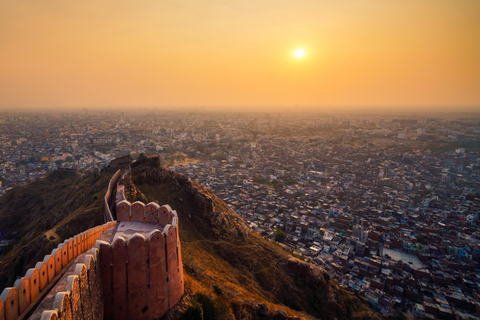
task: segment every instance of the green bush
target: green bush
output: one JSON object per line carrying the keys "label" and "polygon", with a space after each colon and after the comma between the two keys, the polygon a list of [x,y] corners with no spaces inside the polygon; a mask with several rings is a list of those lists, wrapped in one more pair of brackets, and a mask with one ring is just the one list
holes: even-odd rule
{"label": "green bush", "polygon": [[275,230],[275,241],[280,242],[284,242],[282,241],[286,238],[286,234],[284,232],[277,228],[273,229]]}
{"label": "green bush", "polygon": [[220,295],[223,293],[221,288],[219,286],[215,285],[213,285],[213,289],[215,293],[215,294]]}
{"label": "green bush", "polygon": [[188,181],[188,180],[185,176],[181,175],[178,175],[176,179],[180,186],[184,186]]}
{"label": "green bush", "polygon": [[202,314],[202,307],[197,301],[193,301],[192,306],[190,306],[182,316],[181,319],[184,320],[201,320],[203,319]]}
{"label": "green bush", "polygon": [[290,178],[288,179],[286,179],[285,182],[286,185],[294,185],[298,182],[294,179]]}
{"label": "green bush", "polygon": [[198,293],[197,296],[197,301],[201,304],[203,312],[203,319],[206,320],[212,320],[216,319],[216,312],[217,306],[215,301],[211,299],[208,295],[202,293]]}
{"label": "green bush", "polygon": [[253,182],[261,184],[267,184],[268,182],[268,180],[262,177],[255,177],[251,180],[253,180]]}
{"label": "green bush", "polygon": [[[207,295],[202,293],[197,293],[196,298],[192,303],[192,304],[181,317],[182,320],[215,320],[217,317],[217,312],[218,310],[217,303]],[[214,288],[215,291],[215,285]]]}
{"label": "green bush", "polygon": [[303,307],[299,301],[297,300],[292,304],[292,308],[297,311],[303,311]]}
{"label": "green bush", "polygon": [[296,258],[300,260],[305,261],[305,258],[301,255],[297,254],[293,252],[289,252],[290,254],[291,255]]}
{"label": "green bush", "polygon": [[62,238],[63,239],[67,239],[74,236],[74,235],[70,230],[66,230],[64,231],[60,234],[61,239]]}

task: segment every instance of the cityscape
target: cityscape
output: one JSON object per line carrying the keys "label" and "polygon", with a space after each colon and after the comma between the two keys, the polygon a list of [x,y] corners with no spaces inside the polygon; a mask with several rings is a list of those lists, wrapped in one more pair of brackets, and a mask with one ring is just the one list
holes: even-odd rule
{"label": "cityscape", "polygon": [[[326,269],[331,278],[385,316],[401,311],[412,318],[475,319],[480,312],[480,216],[480,117],[476,114],[437,114],[327,113],[270,113],[144,110],[140,112],[91,111],[86,108],[76,113],[0,113],[0,197],[10,189],[44,177],[53,170],[69,170],[95,174],[106,168],[113,159],[128,155],[135,159],[142,154],[159,154],[163,166],[205,186],[221,198],[259,234],[282,247],[296,257]],[[10,245],[13,239],[2,239],[0,232],[0,246]]]}
{"label": "cityscape", "polygon": [[50,0],[46,1],[0,1],[0,320],[104,319],[109,320],[355,320],[406,319],[480,320],[480,0],[404,0],[192,1],[70,1]]}

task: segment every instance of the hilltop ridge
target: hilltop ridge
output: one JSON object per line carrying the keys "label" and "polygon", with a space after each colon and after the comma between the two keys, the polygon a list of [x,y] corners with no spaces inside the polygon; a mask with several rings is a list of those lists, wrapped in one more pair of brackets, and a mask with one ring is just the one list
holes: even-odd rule
{"label": "hilltop ridge", "polygon": [[[161,167],[160,157],[142,157],[129,165],[125,163],[120,164],[128,172],[123,179],[126,198],[130,201],[156,202],[161,205],[168,204],[178,213],[184,272],[185,296],[165,315],[163,319],[314,319],[368,319],[375,315],[328,276],[325,270],[302,261],[292,256],[275,243],[264,239],[248,227],[243,220],[210,190],[180,174]],[[59,243],[70,236],[102,223],[104,206],[103,197],[107,191],[109,180],[117,169],[114,164],[97,175],[58,171],[54,172],[44,179],[13,189],[0,199],[0,221],[3,234],[14,242],[0,252],[0,285],[8,286],[41,256],[46,254]]]}
{"label": "hilltop ridge", "polygon": [[211,191],[180,174],[161,167],[158,159],[153,158],[143,158],[131,167],[131,171],[125,178],[125,191],[128,201],[156,202],[161,205],[168,204],[177,211],[179,218],[179,229],[185,273],[186,295],[179,305],[166,316],[172,319],[187,315],[201,305],[205,295],[216,307],[216,318],[277,318],[292,317],[332,319],[369,318],[373,314],[351,295],[336,284],[322,268],[306,263],[292,256],[276,244],[264,239],[248,227],[242,219]]}
{"label": "hilltop ridge", "polygon": [[90,228],[104,223],[103,217],[100,213],[104,204],[102,200],[111,177],[110,173],[106,172],[96,174],[83,174],[73,171],[58,170],[52,172],[45,178],[12,189],[0,198],[0,230],[3,239],[7,241],[8,245],[0,248],[0,292],[4,287],[12,286],[17,276],[23,276],[26,270],[66,239]]}

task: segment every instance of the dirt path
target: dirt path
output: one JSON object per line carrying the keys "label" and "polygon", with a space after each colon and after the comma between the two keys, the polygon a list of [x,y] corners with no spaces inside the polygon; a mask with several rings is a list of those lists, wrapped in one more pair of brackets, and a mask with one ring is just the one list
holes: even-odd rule
{"label": "dirt path", "polygon": [[52,235],[55,239],[55,240],[59,239],[59,238],[58,234],[55,233],[56,229],[52,229],[45,232],[45,235],[47,236],[47,240],[48,238],[49,240]]}

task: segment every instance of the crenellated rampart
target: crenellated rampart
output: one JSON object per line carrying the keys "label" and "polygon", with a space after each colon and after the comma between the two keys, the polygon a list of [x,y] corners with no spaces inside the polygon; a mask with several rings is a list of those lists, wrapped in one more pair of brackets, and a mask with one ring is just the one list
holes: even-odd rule
{"label": "crenellated rampart", "polygon": [[[49,305],[48,309],[42,308],[41,313],[40,320],[79,319],[103,319],[104,310],[102,280],[101,268],[99,254],[99,248],[102,241],[98,239],[93,246],[90,251],[81,258],[75,265],[70,268],[70,274],[66,274],[59,283],[60,288],[55,288],[57,289],[54,293],[54,297],[47,301]],[[37,319],[36,314],[31,317]]]}
{"label": "crenellated rampart", "polygon": [[[184,292],[183,271],[177,213],[167,205],[160,206],[156,203],[128,202],[125,198],[121,176],[122,172],[118,170],[110,181],[104,199],[104,208],[103,213],[106,223],[86,231],[59,244],[51,253],[26,272],[25,276],[15,282],[14,287],[6,288],[0,296],[0,320],[11,320],[29,317],[36,320],[73,319],[158,319],[167,313],[181,298]],[[117,221],[113,220],[116,215]]]}
{"label": "crenellated rampart", "polygon": [[[100,243],[100,256],[102,277],[104,293],[105,319],[156,319],[162,316],[180,300],[184,292],[183,277],[183,268],[181,256],[181,249],[178,232],[178,222],[177,213],[167,205],[161,206],[155,203],[145,205],[141,202],[131,203],[125,200],[117,203],[117,217],[119,225],[116,238],[112,244],[106,243]],[[131,225],[132,230],[144,230],[141,226],[148,224],[153,226],[148,232],[138,233],[128,236],[127,228]]]}
{"label": "crenellated rampart", "polygon": [[172,211],[171,207],[168,205],[159,206],[157,203],[151,202],[146,205],[140,201],[132,203],[126,200],[121,200],[117,205],[117,221],[142,222],[165,226],[169,224],[177,226],[178,222],[178,219],[176,211]]}
{"label": "crenellated rampart", "polygon": [[13,320],[25,315],[30,310],[35,307],[48,291],[49,284],[53,285],[63,273],[71,261],[91,247],[104,231],[115,226],[116,222],[112,221],[100,226],[95,227],[84,232],[59,244],[56,249],[53,249],[50,255],[46,255],[43,260],[37,263],[34,268],[27,270],[25,276],[17,279],[13,287],[5,288],[0,297],[0,320]]}
{"label": "crenellated rampart", "polygon": [[98,257],[98,244],[84,256],[83,262],[75,264],[73,275],[68,275],[62,291],[56,293],[51,304],[51,310],[43,310],[40,320],[75,319],[100,319],[103,313],[102,294],[102,289],[99,283],[101,283],[101,276]]}

